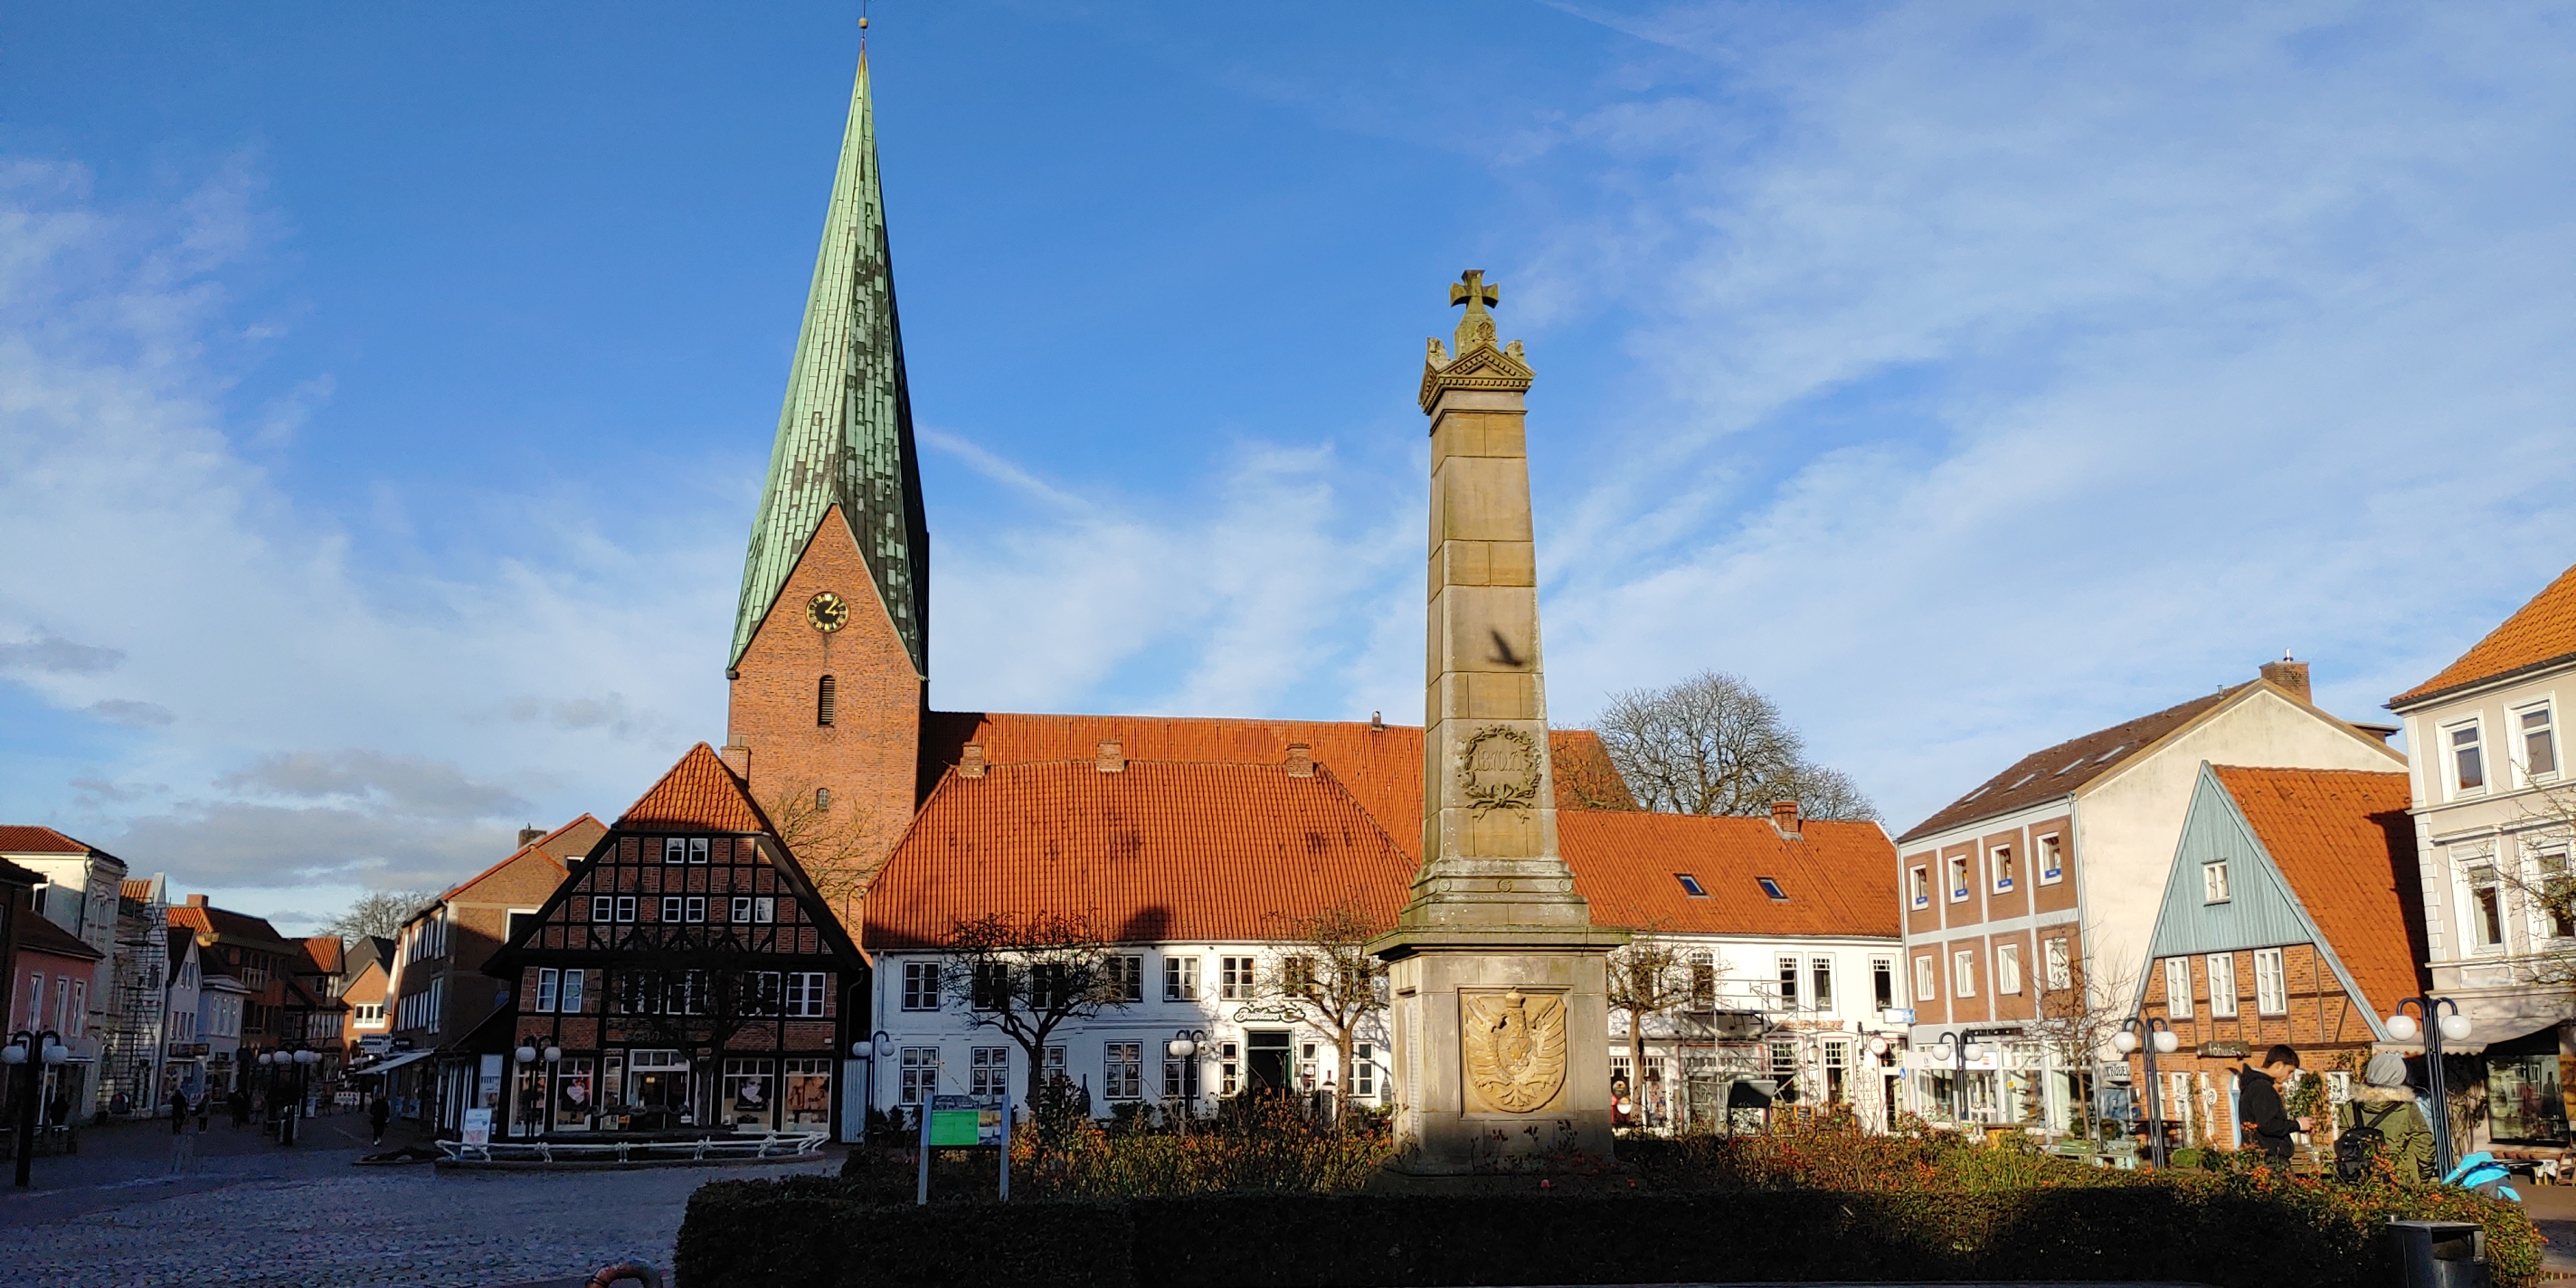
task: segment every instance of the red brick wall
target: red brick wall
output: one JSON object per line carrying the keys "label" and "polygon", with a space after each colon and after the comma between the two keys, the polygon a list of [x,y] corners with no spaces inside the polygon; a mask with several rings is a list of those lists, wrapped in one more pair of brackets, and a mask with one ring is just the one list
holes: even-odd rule
{"label": "red brick wall", "polygon": [[[2075,835],[2069,819],[2061,817],[2042,822],[2025,829],[2021,852],[2027,856],[2024,865],[2032,891],[2035,910],[2039,912],[2073,911],[2077,906]],[[2053,883],[2042,880],[2041,841],[2052,835],[2057,838],[2060,849],[2060,878]]]}
{"label": "red brick wall", "polygon": [[[855,818],[866,843],[859,863],[870,866],[892,848],[910,822],[918,800],[919,744],[926,679],[915,669],[880,600],[875,582],[837,506],[830,510],[747,649],[730,684],[729,742],[749,747],[749,781],[755,799],[772,811],[784,796],[810,797],[815,788],[829,788],[833,819]],[[851,605],[848,625],[827,635],[809,626],[805,606],[827,589]],[[836,679],[835,723],[817,724],[818,680],[827,673]],[[807,861],[808,872],[828,891],[847,884]],[[849,927],[858,925],[852,901],[836,910]]]}

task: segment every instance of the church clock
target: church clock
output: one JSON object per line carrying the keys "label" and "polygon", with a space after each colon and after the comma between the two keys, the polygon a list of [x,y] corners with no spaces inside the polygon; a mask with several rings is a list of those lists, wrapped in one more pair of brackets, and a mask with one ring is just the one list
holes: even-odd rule
{"label": "church clock", "polygon": [[817,594],[807,603],[806,614],[809,624],[816,630],[827,634],[837,631],[848,623],[850,612],[848,604],[837,594],[826,591]]}

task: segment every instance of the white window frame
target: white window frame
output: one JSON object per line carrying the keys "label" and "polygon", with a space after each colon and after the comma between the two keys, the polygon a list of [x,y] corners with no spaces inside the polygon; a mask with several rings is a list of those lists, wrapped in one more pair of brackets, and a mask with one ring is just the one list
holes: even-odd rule
{"label": "white window frame", "polygon": [[687,860],[687,845],[685,837],[665,837],[663,845],[663,864],[684,865]]}
{"label": "white window frame", "polygon": [[[2563,778],[2564,763],[2556,737],[2554,706],[2550,699],[2544,698],[2509,708],[2507,724],[2511,745],[2508,749],[2514,764],[2518,780],[2524,785],[2554,782]],[[2530,743],[2534,735],[2525,722],[2534,714],[2540,717],[2538,736],[2542,739],[2550,762],[2548,768],[2537,770],[2531,769]]]}
{"label": "white window frame", "polygon": [[622,894],[615,896],[615,921],[620,924],[633,924],[639,919],[639,897],[631,894]]}
{"label": "white window frame", "polygon": [[1970,999],[1976,997],[1975,975],[1976,954],[1974,950],[1962,949],[1952,951],[1953,997],[1960,999]]}
{"label": "white window frame", "polygon": [[934,1012],[940,1010],[940,962],[908,961],[903,963],[899,984],[898,1010],[908,1012]]}
{"label": "white window frame", "polygon": [[[1900,987],[1894,958],[1880,955],[1871,957],[1873,1004],[1886,1008],[1895,1008],[1905,1005]],[[1876,995],[1878,984],[1883,978],[1886,982],[1886,1001],[1882,1004],[1878,1003]]]}
{"label": "white window frame", "polygon": [[1948,902],[1955,903],[1966,902],[1972,890],[1970,871],[1972,864],[1972,855],[1952,855],[1945,859],[1945,883]]}
{"label": "white window frame", "polygon": [[909,1105],[927,1103],[929,1097],[937,1094],[941,1060],[939,1046],[904,1047],[899,1050],[899,1073],[898,1104]]}
{"label": "white window frame", "polygon": [[1254,972],[1257,961],[1253,956],[1221,956],[1219,1000],[1247,1000],[1256,986]]}
{"label": "white window frame", "polygon": [[825,1018],[827,1013],[828,991],[826,972],[788,972],[785,979],[786,995],[786,1013],[789,1018]]}
{"label": "white window frame", "polygon": [[660,896],[659,911],[659,921],[664,924],[679,924],[682,920],[686,896],[674,894]]}
{"label": "white window frame", "polygon": [[557,968],[542,967],[537,970],[537,981],[532,1010],[543,1013],[551,1013],[556,1009],[561,973]]}
{"label": "white window frame", "polygon": [[1934,1000],[1939,996],[1937,984],[1939,972],[1936,953],[1924,953],[1915,956],[1915,984],[1914,1001],[1919,1002]]}
{"label": "white window frame", "polygon": [[615,917],[615,895],[593,895],[590,902],[591,922],[603,924],[613,922]]}
{"label": "white window frame", "polygon": [[2044,885],[2058,884],[2063,878],[2064,847],[2061,836],[2056,833],[2048,833],[2035,839],[2034,846],[2042,860],[2038,866],[2038,883]]}
{"label": "white window frame", "polygon": [[2534,889],[2540,896],[2529,900],[2533,923],[2531,931],[2535,938],[2564,939],[2576,934],[2576,915],[2572,915],[2564,934],[2543,901],[2552,882],[2569,875],[2571,868],[2571,853],[2566,845],[2551,845],[2533,852]]}
{"label": "white window frame", "polygon": [[[2485,755],[2482,721],[2477,716],[2438,727],[2438,745],[2441,762],[2440,769],[2452,797],[2482,795],[2491,790],[2492,769]],[[2480,782],[2474,786],[2463,783],[2459,772],[2462,747],[2457,736],[2464,732],[2471,736],[2465,747],[2477,757]]]}
{"label": "white window frame", "polygon": [[2232,890],[2229,871],[2229,860],[2222,858],[2202,863],[2204,906],[2228,903],[2232,901]]}
{"label": "white window frame", "polygon": [[2014,860],[2014,849],[2010,843],[1990,847],[1987,851],[1986,860],[1991,892],[1998,894],[2009,893],[2016,889],[2016,876],[2011,870]]}
{"label": "white window frame", "polygon": [[2223,1019],[2237,1018],[2239,1014],[2238,997],[2232,952],[2206,954],[2205,965],[2209,982],[2209,1007],[2212,1018]]}
{"label": "white window frame", "polygon": [[1909,891],[1911,907],[1918,910],[1930,907],[1931,903],[1929,896],[1929,864],[1917,864],[1910,869],[1910,882]]}
{"label": "white window frame", "polygon": [[1997,996],[2018,996],[2022,991],[2022,978],[2020,944],[2016,942],[1996,945],[1996,956],[1994,990]]}
{"label": "white window frame", "polygon": [[1196,1002],[1199,997],[1200,958],[1194,954],[1166,954],[1163,960],[1164,970],[1163,999],[1168,1002]]}
{"label": "white window frame", "polygon": [[1348,1079],[1351,1097],[1360,1100],[1374,1100],[1378,1092],[1378,1070],[1375,1060],[1375,1048],[1373,1043],[1360,1042],[1353,1045],[1353,1068]]}
{"label": "white window frame", "polygon": [[586,970],[579,968],[565,968],[562,974],[557,1011],[566,1014],[578,1014],[584,1009]]}
{"label": "white window frame", "polygon": [[1814,956],[1809,959],[1807,1008],[1812,1013],[1822,1016],[1838,1015],[1838,993],[1834,958],[1827,956]]}
{"label": "white window frame", "polygon": [[2279,1016],[2288,1014],[2285,955],[2282,948],[2257,949],[2253,955],[2257,989],[2257,1016]]}
{"label": "white window frame", "polygon": [[1796,955],[1784,954],[1775,958],[1779,994],[1778,1003],[1783,1012],[1797,1012],[1806,1008],[1802,983],[1803,960]]}
{"label": "white window frame", "polygon": [[2190,959],[2186,957],[2168,957],[2163,963],[2166,995],[2166,1016],[2171,1019],[2188,1019],[2193,1017],[2193,986]]}
{"label": "white window frame", "polygon": [[[2467,895],[2462,904],[2463,912],[2469,918],[2468,940],[2473,950],[2482,953],[2498,953],[2507,951],[2509,916],[2503,883],[2491,856],[2481,856],[2478,865],[2465,869],[2463,875]],[[2488,898],[2492,897],[2492,918],[2489,914]],[[2491,922],[2494,933],[2492,939],[2487,935]]]}
{"label": "white window frame", "polygon": [[1138,1100],[1143,1098],[1143,1043],[1139,1040],[1113,1040],[1103,1043],[1103,1099],[1109,1101]]}
{"label": "white window frame", "polygon": [[2073,988],[2073,964],[2071,940],[2062,934],[2043,939],[2044,988],[2048,991],[2065,991]]}

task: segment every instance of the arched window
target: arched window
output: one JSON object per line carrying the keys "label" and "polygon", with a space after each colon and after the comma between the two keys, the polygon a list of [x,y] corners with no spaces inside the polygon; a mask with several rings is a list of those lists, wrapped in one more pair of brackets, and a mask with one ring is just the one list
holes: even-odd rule
{"label": "arched window", "polygon": [[818,787],[815,792],[815,809],[820,810],[826,810],[830,807],[831,799],[830,789],[826,787]]}
{"label": "arched window", "polygon": [[817,719],[818,726],[830,726],[835,723],[836,681],[832,675],[824,675],[818,680]]}

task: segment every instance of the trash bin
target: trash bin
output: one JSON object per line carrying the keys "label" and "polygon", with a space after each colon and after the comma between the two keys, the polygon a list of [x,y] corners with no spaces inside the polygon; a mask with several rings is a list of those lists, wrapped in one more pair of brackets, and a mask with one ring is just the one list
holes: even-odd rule
{"label": "trash bin", "polygon": [[2392,1220],[2389,1225],[2397,1245],[2400,1267],[2400,1283],[2406,1288],[2488,1288],[2490,1281],[2483,1228],[2475,1223],[2425,1220]]}

